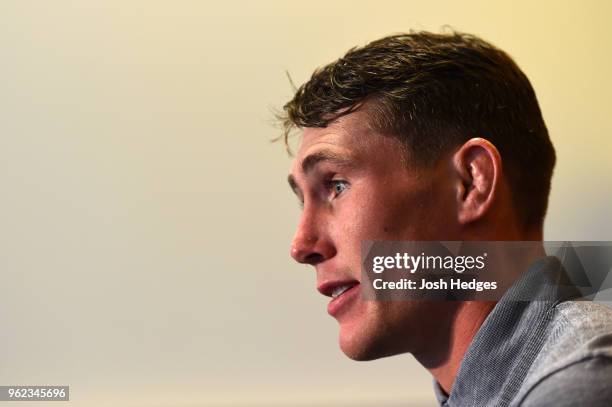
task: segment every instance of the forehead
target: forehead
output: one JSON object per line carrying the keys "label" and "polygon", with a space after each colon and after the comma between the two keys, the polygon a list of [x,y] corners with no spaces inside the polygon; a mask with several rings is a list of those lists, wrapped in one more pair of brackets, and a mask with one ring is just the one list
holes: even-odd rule
{"label": "forehead", "polygon": [[353,161],[369,161],[374,160],[392,152],[399,153],[400,142],[394,137],[384,136],[378,133],[369,126],[367,112],[360,110],[341,117],[324,128],[304,128],[300,145],[294,161],[294,172],[299,171],[303,160],[321,151],[348,158]]}

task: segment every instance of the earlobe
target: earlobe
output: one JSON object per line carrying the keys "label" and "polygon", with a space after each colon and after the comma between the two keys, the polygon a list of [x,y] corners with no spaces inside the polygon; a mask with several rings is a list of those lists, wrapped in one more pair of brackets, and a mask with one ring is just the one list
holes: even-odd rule
{"label": "earlobe", "polygon": [[467,224],[482,218],[490,209],[498,192],[501,169],[501,157],[496,147],[486,139],[480,138],[472,138],[465,143],[453,154],[453,166],[457,177],[456,188],[457,210],[458,221],[462,224]]}

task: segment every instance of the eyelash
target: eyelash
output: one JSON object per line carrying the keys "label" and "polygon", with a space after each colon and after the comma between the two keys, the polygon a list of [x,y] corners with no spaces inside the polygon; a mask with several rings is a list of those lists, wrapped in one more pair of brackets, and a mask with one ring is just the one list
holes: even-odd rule
{"label": "eyelash", "polygon": [[[332,197],[334,198],[338,197],[340,195],[344,192],[349,188],[349,184],[348,182],[344,180],[335,179],[333,180],[329,180],[324,183],[326,190],[332,191],[334,196]],[[340,184],[344,185],[344,189],[342,191],[338,192],[335,188],[338,184]],[[302,210],[304,207],[304,203],[301,199],[299,200],[298,201],[299,206]]]}
{"label": "eyelash", "polygon": [[[337,197],[347,190],[349,186],[347,181],[336,179],[332,180],[326,181],[326,185],[327,189],[333,191],[334,197],[335,198]],[[341,184],[345,188],[341,191],[337,191],[336,187]]]}

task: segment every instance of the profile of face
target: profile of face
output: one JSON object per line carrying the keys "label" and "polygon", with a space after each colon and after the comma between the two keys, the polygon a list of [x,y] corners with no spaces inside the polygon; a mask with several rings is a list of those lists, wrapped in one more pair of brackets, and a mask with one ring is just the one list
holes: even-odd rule
{"label": "profile of face", "polygon": [[354,360],[368,360],[400,353],[416,351],[433,339],[427,337],[433,325],[443,319],[444,308],[426,302],[410,301],[370,301],[361,297],[361,245],[363,240],[459,240],[460,223],[457,219],[457,181],[448,159],[442,159],[430,168],[411,167],[409,155],[404,153],[399,140],[390,136],[379,134],[368,126],[368,112],[360,109],[338,119],[325,128],[305,128],[292,168],[289,183],[303,204],[302,211],[291,247],[291,255],[297,262],[312,265],[316,271],[317,288],[320,293],[331,298],[327,310],[339,323],[339,343],[344,353]]}

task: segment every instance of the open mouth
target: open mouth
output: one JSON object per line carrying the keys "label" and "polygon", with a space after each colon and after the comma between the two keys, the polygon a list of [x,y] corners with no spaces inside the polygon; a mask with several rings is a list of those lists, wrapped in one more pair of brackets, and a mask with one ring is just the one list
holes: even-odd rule
{"label": "open mouth", "polygon": [[334,290],[331,292],[331,296],[334,300],[335,299],[339,297],[347,291],[353,287],[357,285],[357,283],[352,283],[354,284],[347,284],[339,286],[333,289]]}
{"label": "open mouth", "polygon": [[332,290],[330,295],[332,298],[328,305],[327,310],[330,315],[334,317],[338,317],[352,307],[358,299],[360,291],[359,286],[359,282],[355,281],[350,283],[339,285]]}
{"label": "open mouth", "polygon": [[327,281],[318,285],[317,289],[321,294],[326,296],[335,299],[343,295],[348,291],[359,284],[359,281],[352,279],[345,279],[343,280],[337,280]]}

